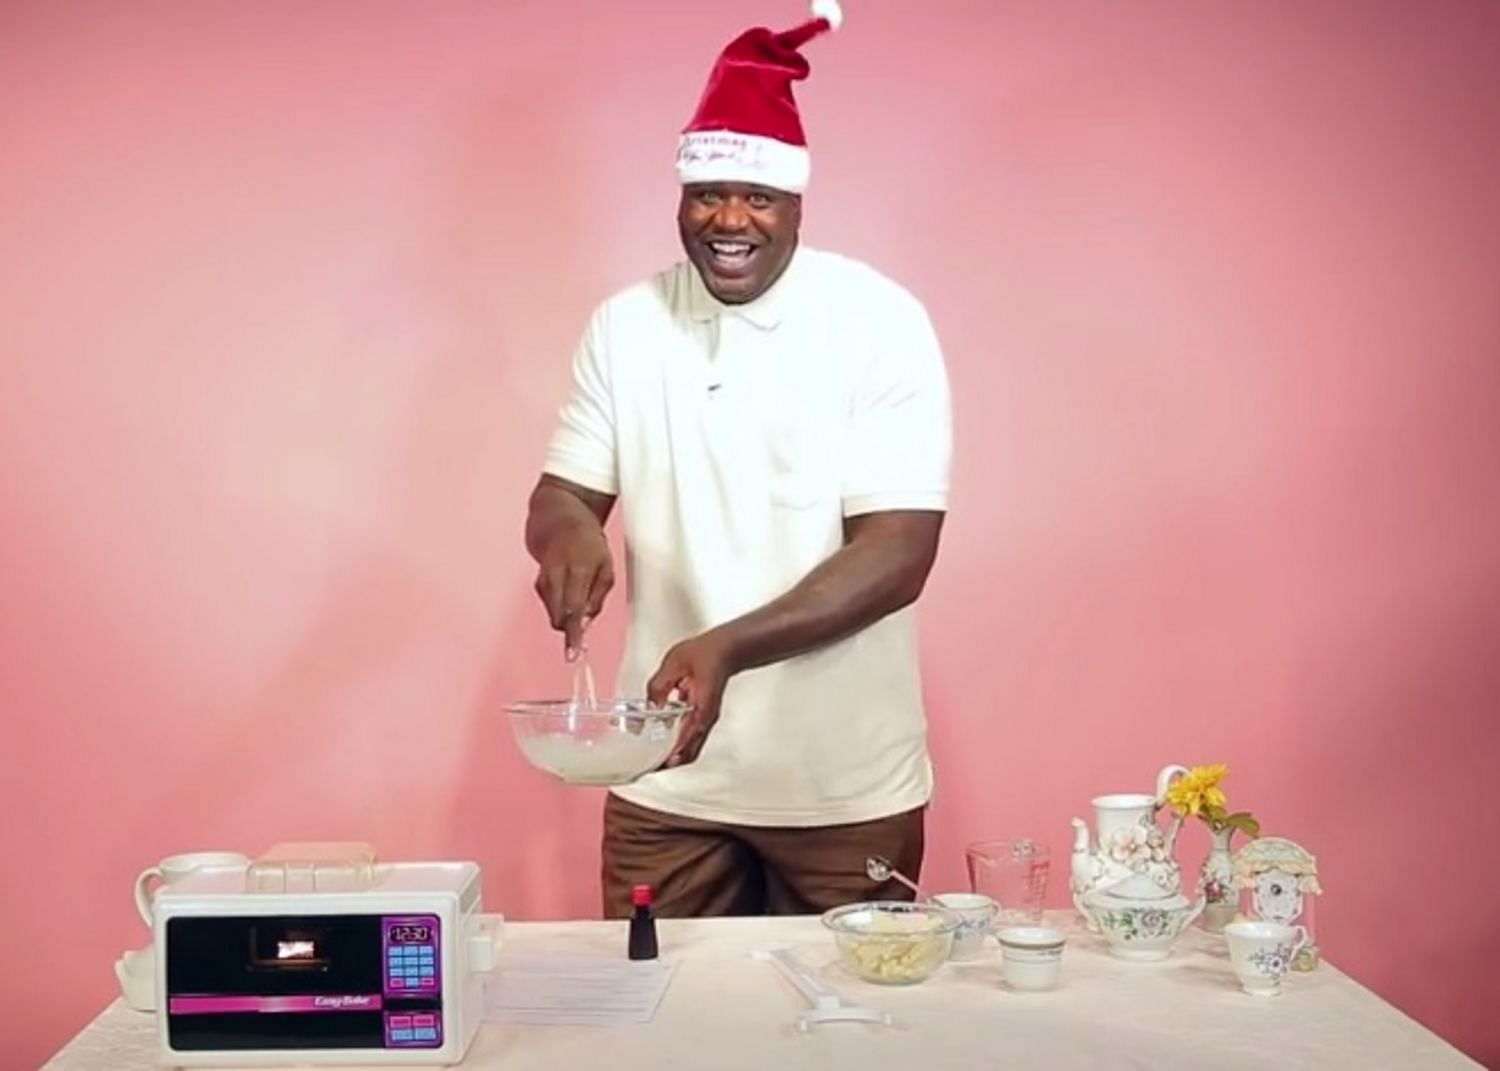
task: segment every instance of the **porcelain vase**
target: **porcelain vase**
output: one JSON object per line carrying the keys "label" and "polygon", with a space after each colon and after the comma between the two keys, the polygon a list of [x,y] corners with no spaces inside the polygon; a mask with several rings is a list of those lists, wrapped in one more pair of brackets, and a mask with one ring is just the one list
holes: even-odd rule
{"label": "porcelain vase", "polygon": [[1197,924],[1208,933],[1221,933],[1226,925],[1234,920],[1238,910],[1238,901],[1233,882],[1233,863],[1229,845],[1235,829],[1211,831],[1211,848],[1201,867],[1198,887],[1206,904]]}

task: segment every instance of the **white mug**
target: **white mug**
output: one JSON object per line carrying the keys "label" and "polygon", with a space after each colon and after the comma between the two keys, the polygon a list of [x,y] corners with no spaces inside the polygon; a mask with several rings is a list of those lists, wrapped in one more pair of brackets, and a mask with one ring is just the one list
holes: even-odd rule
{"label": "white mug", "polygon": [[1274,996],[1280,994],[1282,978],[1297,954],[1309,939],[1305,927],[1265,921],[1241,921],[1228,924],[1224,930],[1234,971],[1245,992],[1260,996]]}
{"label": "white mug", "polygon": [[152,903],[156,891],[152,884],[171,885],[196,870],[207,866],[222,866],[245,867],[251,862],[248,857],[240,853],[217,851],[188,853],[171,856],[148,868],[139,875],[134,886],[134,896],[139,913],[149,927],[152,923]]}

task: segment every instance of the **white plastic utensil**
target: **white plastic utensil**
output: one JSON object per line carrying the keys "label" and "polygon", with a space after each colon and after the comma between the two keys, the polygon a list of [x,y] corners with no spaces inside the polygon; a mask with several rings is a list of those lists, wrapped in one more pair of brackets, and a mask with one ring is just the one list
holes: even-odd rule
{"label": "white plastic utensil", "polygon": [[808,1032],[814,1024],[833,1022],[868,1022],[892,1026],[892,1020],[889,1014],[878,1010],[845,1002],[839,993],[812,975],[785,948],[753,951],[752,956],[757,959],[772,962],[811,1004],[811,1008],[798,1017],[797,1024],[799,1031]]}

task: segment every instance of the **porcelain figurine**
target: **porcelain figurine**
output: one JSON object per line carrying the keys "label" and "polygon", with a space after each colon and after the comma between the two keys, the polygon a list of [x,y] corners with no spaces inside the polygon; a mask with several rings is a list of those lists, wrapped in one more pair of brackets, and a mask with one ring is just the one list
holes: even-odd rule
{"label": "porcelain figurine", "polygon": [[1288,925],[1304,925],[1310,937],[1300,948],[1292,964],[1293,970],[1304,971],[1313,969],[1320,960],[1320,951],[1313,934],[1311,902],[1308,898],[1322,893],[1315,857],[1296,842],[1281,837],[1262,837],[1246,845],[1234,856],[1234,881],[1237,888],[1249,894],[1250,918]]}

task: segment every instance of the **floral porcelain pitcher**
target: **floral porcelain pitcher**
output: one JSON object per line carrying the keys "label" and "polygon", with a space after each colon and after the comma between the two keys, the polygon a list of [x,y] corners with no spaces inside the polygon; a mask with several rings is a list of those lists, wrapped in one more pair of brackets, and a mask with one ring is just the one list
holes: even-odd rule
{"label": "floral porcelain pitcher", "polygon": [[1075,833],[1071,861],[1071,883],[1075,901],[1090,892],[1108,890],[1115,895],[1135,899],[1167,898],[1180,891],[1180,872],[1174,855],[1175,841],[1182,819],[1176,816],[1165,833],[1155,820],[1172,782],[1189,771],[1182,765],[1167,765],[1158,774],[1155,794],[1112,794],[1093,798],[1097,831],[1092,843],[1087,824],[1080,818],[1071,819]]}

